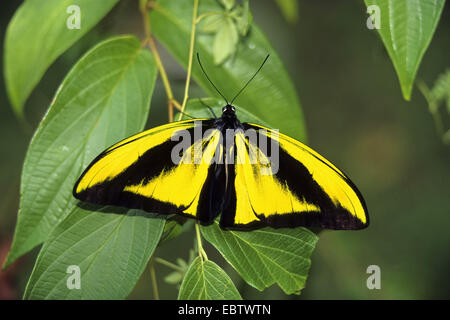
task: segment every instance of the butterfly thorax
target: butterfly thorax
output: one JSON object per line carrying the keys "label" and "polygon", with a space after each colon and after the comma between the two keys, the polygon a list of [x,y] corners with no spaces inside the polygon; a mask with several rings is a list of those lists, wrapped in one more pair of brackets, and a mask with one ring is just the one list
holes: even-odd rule
{"label": "butterfly thorax", "polygon": [[235,111],[235,107],[229,104],[228,104],[222,108],[222,116],[219,118],[217,118],[215,124],[220,131],[222,131],[228,129],[234,129],[242,127],[241,123],[236,116]]}

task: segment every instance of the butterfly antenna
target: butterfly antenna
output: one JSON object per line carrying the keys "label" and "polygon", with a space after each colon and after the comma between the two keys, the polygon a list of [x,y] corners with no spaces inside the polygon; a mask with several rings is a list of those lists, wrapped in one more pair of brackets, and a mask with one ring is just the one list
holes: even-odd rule
{"label": "butterfly antenna", "polygon": [[217,118],[217,117],[215,113],[212,108],[208,105],[200,98],[199,99],[199,100],[203,105],[207,107],[214,117],[216,120]]}
{"label": "butterfly antenna", "polygon": [[183,111],[179,110],[179,112],[188,117],[192,119],[194,119],[196,118],[188,114]]}
{"label": "butterfly antenna", "polygon": [[225,101],[227,104],[227,105],[229,104],[227,99],[224,96],[217,88],[208,76],[203,67],[200,60],[199,54],[197,51],[197,59],[202,71],[206,77],[207,79],[211,84],[214,88],[220,95]]}
{"label": "butterfly antenna", "polygon": [[268,59],[270,55],[269,53],[265,58],[264,60],[258,69],[255,73],[247,82],[242,88],[234,97],[231,101],[230,104],[233,104],[234,101],[242,92],[249,84],[252,81],[262,68]]}

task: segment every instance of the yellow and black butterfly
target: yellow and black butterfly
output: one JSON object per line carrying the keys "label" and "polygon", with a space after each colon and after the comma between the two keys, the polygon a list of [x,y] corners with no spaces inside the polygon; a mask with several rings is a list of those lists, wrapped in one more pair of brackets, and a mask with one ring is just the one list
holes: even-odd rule
{"label": "yellow and black butterfly", "polygon": [[[77,199],[103,205],[114,205],[145,210],[149,212],[163,214],[177,214],[196,219],[206,225],[212,223],[220,213],[220,226],[225,229],[235,229],[248,230],[268,226],[276,228],[301,226],[334,229],[361,229],[368,226],[369,220],[367,209],[362,196],[356,187],[344,173],[313,150],[296,140],[271,129],[255,124],[239,122],[232,104],[241,91],[222,110],[222,116],[209,119],[194,119],[169,123],[132,136],[108,148],[94,159],[75,184],[73,194]],[[179,149],[179,138],[183,134],[193,138],[185,149]],[[272,156],[277,153],[277,163],[275,167]],[[257,132],[256,136],[246,133],[252,131]],[[174,155],[179,157],[179,161],[174,161]]]}

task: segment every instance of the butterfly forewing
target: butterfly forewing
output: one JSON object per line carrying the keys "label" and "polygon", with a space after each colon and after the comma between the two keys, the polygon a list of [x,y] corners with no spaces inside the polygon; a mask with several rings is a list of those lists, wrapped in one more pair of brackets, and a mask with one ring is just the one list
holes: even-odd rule
{"label": "butterfly forewing", "polygon": [[[201,220],[206,223],[211,222],[218,213],[216,208],[215,216],[210,212],[214,202],[211,198],[210,189],[221,182],[215,180],[216,167],[211,167],[212,161],[216,153],[221,151],[220,131],[214,129],[213,120],[205,120],[197,119],[172,123],[149,130],[126,139],[109,148],[100,154],[89,166],[81,176],[75,185],[73,193],[75,197],[81,200],[104,205],[116,205],[131,208],[136,208],[155,213],[168,214],[177,213]],[[183,131],[193,139],[186,150],[180,150],[180,158],[175,162],[173,152],[180,143],[179,139],[172,139]],[[200,127],[200,137],[195,138],[196,125]],[[225,190],[218,185],[216,190]]]}

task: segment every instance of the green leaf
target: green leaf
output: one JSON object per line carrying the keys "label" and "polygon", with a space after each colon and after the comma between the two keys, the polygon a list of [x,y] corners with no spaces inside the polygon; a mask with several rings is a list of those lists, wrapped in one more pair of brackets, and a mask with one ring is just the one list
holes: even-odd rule
{"label": "green leaf", "polygon": [[220,1],[225,8],[225,9],[230,10],[235,6],[235,0],[220,0]]}
{"label": "green leaf", "polygon": [[201,32],[210,33],[216,33],[222,28],[223,28],[226,23],[226,18],[224,14],[216,13],[218,14],[213,14],[209,16],[204,17],[201,21],[200,26],[201,24],[200,30]]}
{"label": "green leaf", "polygon": [[287,21],[292,24],[297,23],[299,18],[298,9],[298,0],[275,0],[283,15],[286,20]]}
{"label": "green leaf", "polygon": [[[290,136],[300,140],[305,139],[306,135],[303,117],[298,98],[293,85],[280,59],[266,37],[256,25],[252,23],[252,29],[244,40],[239,42],[237,52],[233,59],[229,59],[220,66],[215,66],[213,58],[214,35],[197,33],[195,52],[199,52],[203,64],[211,79],[227,98],[231,100],[247,81],[256,71],[267,54],[271,54],[269,59],[262,70],[235,102],[273,127]],[[191,1],[160,0],[155,8],[151,11],[150,18],[153,33],[172,54],[181,65],[187,67],[189,42],[193,6]],[[195,80],[209,95],[217,97],[218,95],[206,79],[197,63],[194,63],[192,72]],[[222,9],[215,0],[200,0],[199,15],[209,12],[216,12]]]}
{"label": "green leaf", "polygon": [[[111,212],[117,212],[117,208],[103,207],[100,212],[93,212],[75,207],[69,215],[56,227],[43,247],[38,257],[24,295],[24,299],[124,299],[129,295],[145,268],[158,243],[164,224],[164,220],[153,217],[139,210],[129,210],[127,216],[125,208],[119,215]],[[67,271],[69,266],[78,266],[80,271],[80,290],[67,285],[73,283],[73,274]]]}
{"label": "green leaf", "polygon": [[156,78],[156,66],[152,56],[147,50],[143,50],[139,40],[131,36],[123,36],[102,42],[90,51],[73,67],[60,87],[48,112],[40,124],[32,140],[27,153],[22,174],[20,207],[13,245],[7,259],[6,266],[46,239],[49,233],[78,202],[72,197],[72,188],[81,173],[94,158],[106,148],[114,143],[143,129],[147,119],[150,101]]}
{"label": "green leaf", "polygon": [[202,234],[223,256],[234,268],[247,283],[261,291],[275,283],[277,283],[286,294],[299,294],[301,289],[304,288],[311,262],[310,257],[315,247],[318,237],[308,229],[300,227],[294,228],[273,229],[269,227],[251,231],[225,231],[220,228],[217,221],[210,226],[201,227]]}
{"label": "green leaf", "polygon": [[183,280],[179,293],[178,300],[241,300],[242,298],[229,277],[219,266],[210,260],[204,261],[198,256],[193,262],[187,272]]}
{"label": "green leaf", "polygon": [[192,229],[194,222],[193,220],[179,215],[172,215],[166,219],[165,227],[160,241],[160,245],[168,241],[177,237],[188,230]]}
{"label": "green leaf", "polygon": [[237,12],[237,26],[242,36],[246,36],[250,27],[252,23],[253,17],[250,10],[249,5],[249,0],[244,0],[242,5],[238,7],[235,11]]}
{"label": "green leaf", "polygon": [[162,242],[176,237],[182,233],[182,225],[177,222],[178,221],[170,220],[172,221],[167,221],[164,229],[164,233],[162,234],[165,234],[161,239]]}
{"label": "green leaf", "polygon": [[160,244],[162,244],[168,241],[179,236],[183,231],[183,227],[181,224],[174,220],[166,220],[166,222],[162,236],[160,240]]}
{"label": "green leaf", "polygon": [[438,104],[442,101],[445,101],[447,105],[447,109],[450,114],[450,70],[447,70],[447,71],[439,76],[434,85],[432,89],[432,93],[434,98]]}
{"label": "green leaf", "polygon": [[183,275],[182,273],[178,271],[175,271],[171,273],[164,278],[164,281],[169,284],[177,284],[182,281],[183,277]]}
{"label": "green leaf", "polygon": [[[380,17],[381,23],[378,31],[392,61],[398,76],[404,99],[409,101],[411,97],[414,81],[420,64],[424,54],[430,43],[441,15],[446,0],[422,0],[418,1],[404,0],[388,1],[390,0],[365,0],[366,6],[377,5],[380,10]],[[376,19],[375,13],[371,16]]]}
{"label": "green leaf", "polygon": [[213,47],[214,63],[218,65],[222,63],[235,52],[236,48],[239,38],[238,32],[236,26],[230,17],[226,17],[223,25],[215,35]]}
{"label": "green leaf", "polygon": [[[23,2],[14,15],[7,28],[5,43],[4,64],[5,68],[4,75],[9,98],[17,115],[22,117],[24,104],[33,89],[40,80],[47,69],[55,60],[59,56],[86,33],[105,16],[119,0],[104,0],[100,1],[84,0],[28,0]],[[80,8],[80,29],[68,29],[67,24],[73,14],[69,7],[75,5]]]}

